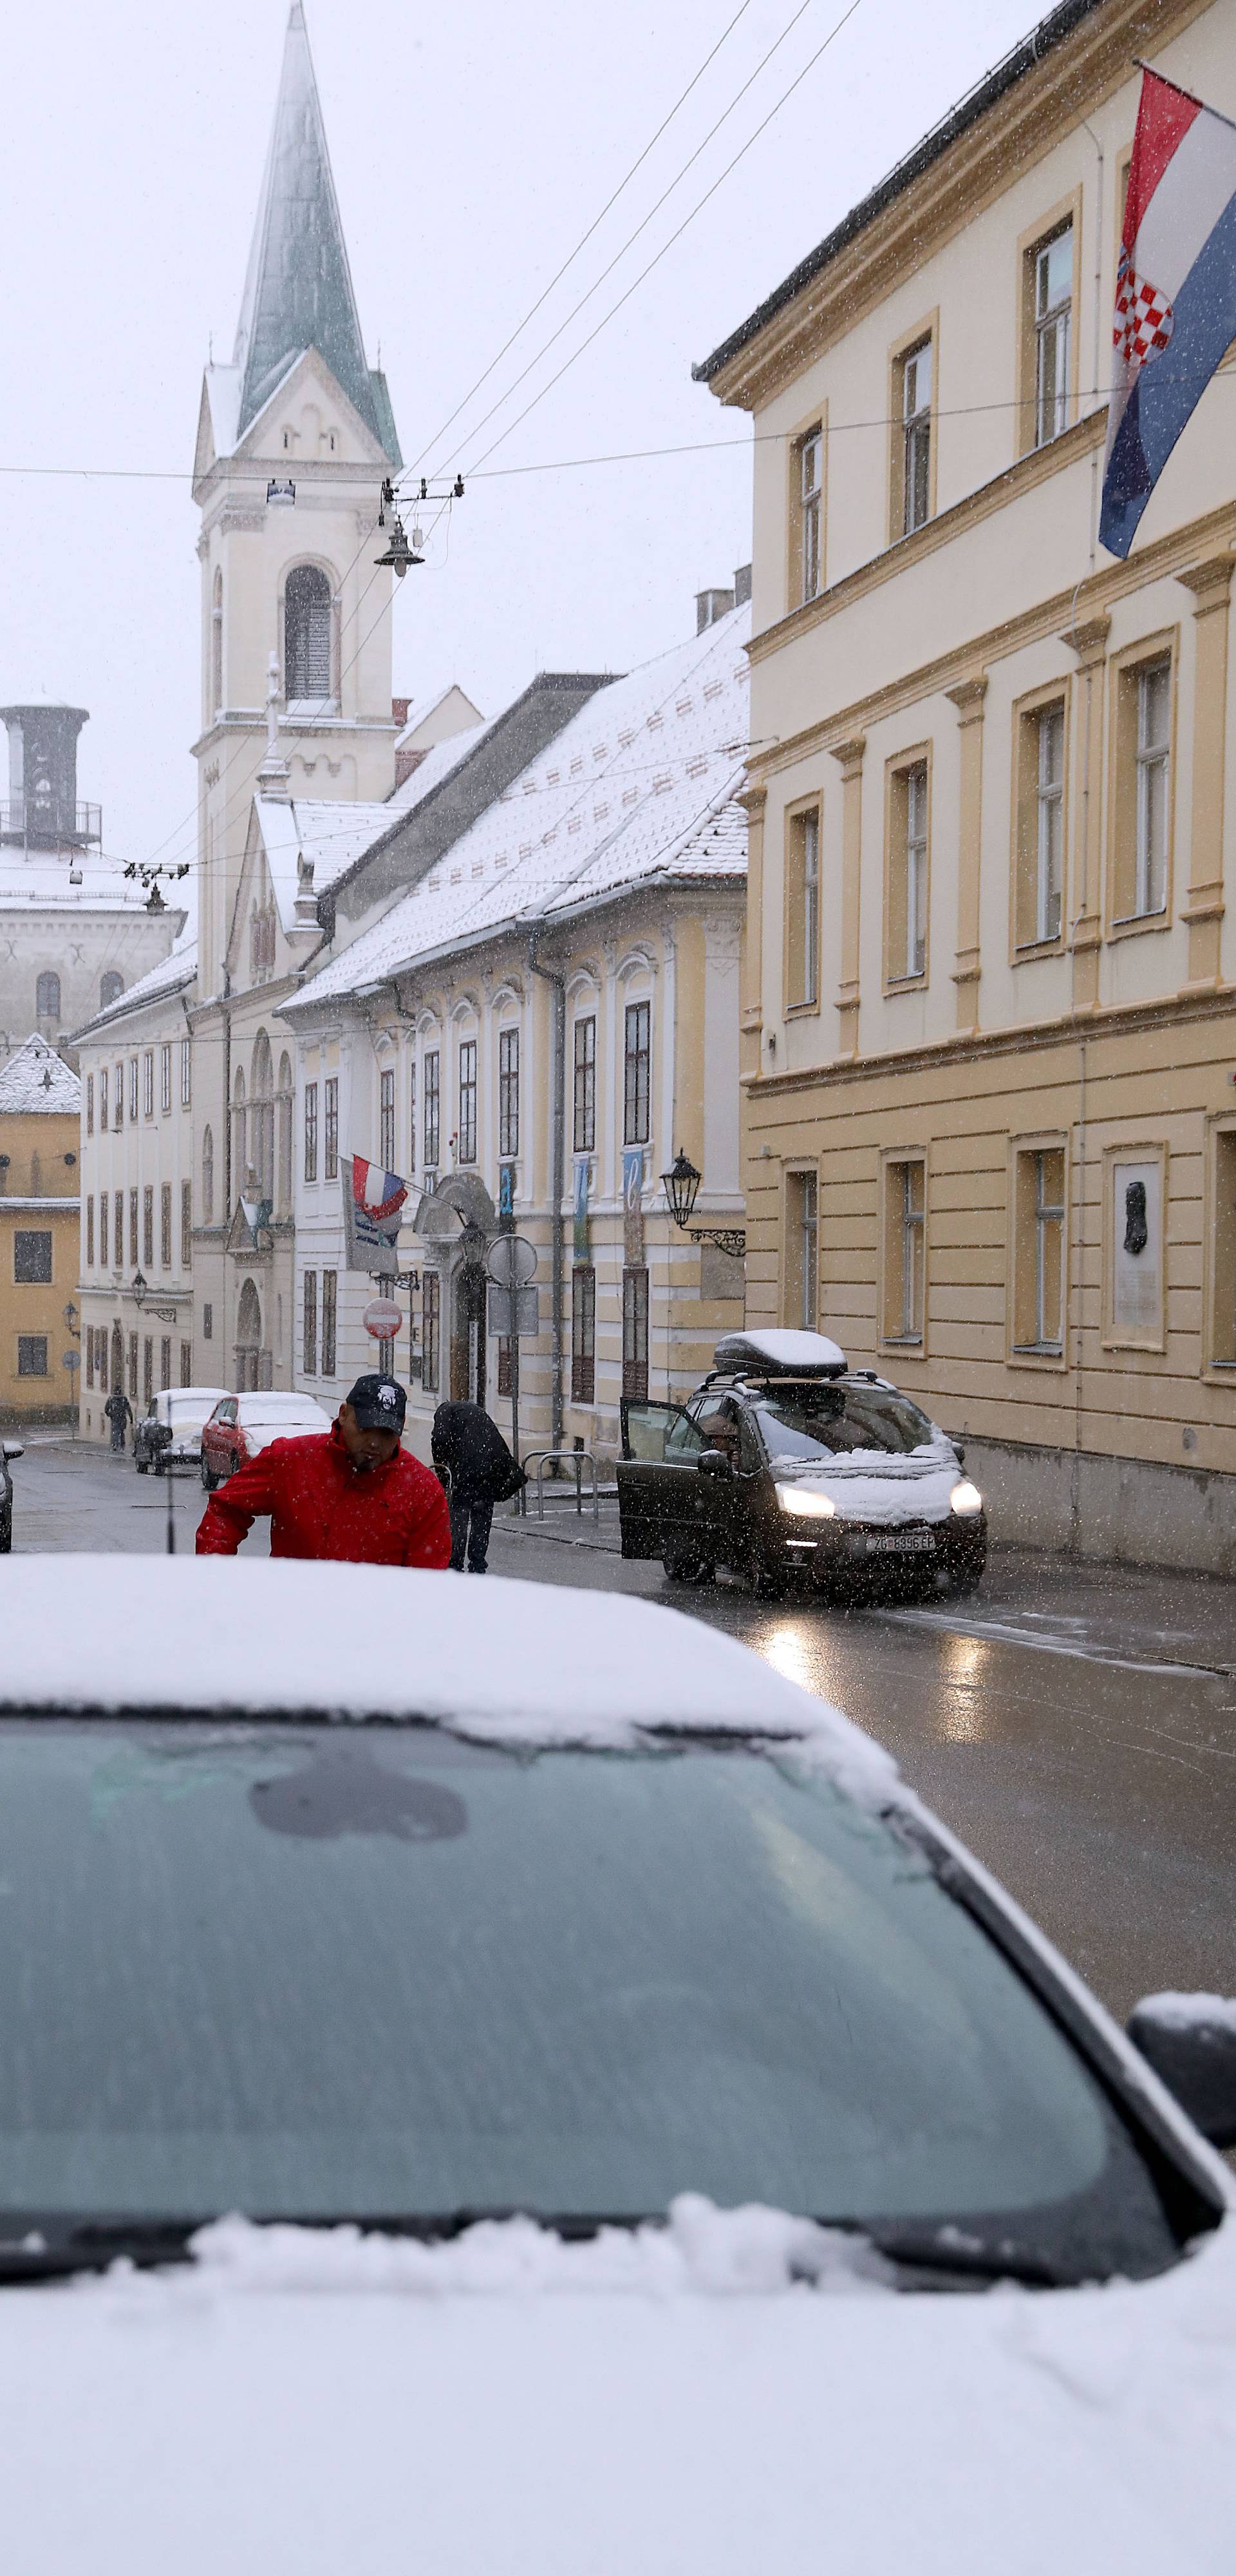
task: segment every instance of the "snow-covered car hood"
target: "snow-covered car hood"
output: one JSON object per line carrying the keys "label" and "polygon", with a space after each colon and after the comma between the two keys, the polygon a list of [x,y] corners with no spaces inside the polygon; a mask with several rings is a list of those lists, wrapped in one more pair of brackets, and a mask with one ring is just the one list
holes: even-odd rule
{"label": "snow-covered car hood", "polygon": [[802,2228],[771,2213],[717,2213],[681,2204],[669,2234],[564,2246],[517,2220],[438,2247],[227,2223],[207,2233],[191,2269],[0,2293],[0,2408],[5,2426],[5,2569],[16,2576],[377,2576],[416,2566],[440,2576],[892,2576],[1228,2576],[1236,2502],[1236,2226],[1231,2218],[1194,2258],[1150,2283],[1051,2293],[896,2294],[826,2256],[814,2283],[792,2278]]}
{"label": "snow-covered car hood", "polygon": [[289,1441],[320,1436],[331,1427],[329,1417],[324,1417],[321,1422],[297,1422],[239,1426],[249,1455],[255,1455],[279,1440]]}
{"label": "snow-covered car hood", "polygon": [[906,1455],[892,1456],[880,1451],[856,1451],[839,1458],[824,1471],[814,1465],[804,1468],[794,1459],[770,1459],[771,1471],[776,1480],[828,1496],[838,1517],[885,1524],[949,1520],[952,1493],[962,1475],[955,1453],[943,1443],[932,1443]]}

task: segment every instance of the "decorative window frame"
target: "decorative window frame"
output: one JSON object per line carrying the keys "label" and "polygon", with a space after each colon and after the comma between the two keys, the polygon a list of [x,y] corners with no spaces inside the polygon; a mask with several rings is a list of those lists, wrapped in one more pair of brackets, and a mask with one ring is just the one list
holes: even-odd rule
{"label": "decorative window frame", "polygon": [[1228,1204],[1225,1225],[1220,1200],[1220,1141],[1231,1138],[1236,1153],[1236,1111],[1223,1111],[1207,1117],[1204,1156],[1204,1249],[1202,1378],[1212,1386],[1236,1387],[1236,1321],[1233,1325],[1231,1356],[1219,1353],[1219,1303],[1221,1278],[1225,1272],[1227,1281],[1236,1291],[1236,1204]]}
{"label": "decorative window frame", "polygon": [[[787,1020],[820,1016],[821,1004],[823,943],[822,932],[823,909],[822,898],[824,809],[823,790],[819,789],[793,801],[784,808],[783,835],[782,916],[783,951],[782,970],[783,1018]],[[791,897],[796,882],[795,826],[814,813],[817,829],[815,997],[791,999],[791,978],[795,946],[792,926]]]}
{"label": "decorative window frame", "polygon": [[[882,967],[883,992],[887,998],[902,992],[921,992],[929,986],[931,967],[931,928],[934,792],[934,744],[929,738],[887,757],[884,772]],[[894,881],[893,877],[895,801],[898,794],[898,781],[912,770],[925,765],[927,774],[927,854],[924,917],[924,962],[922,972],[911,974],[893,969]]]}
{"label": "decorative window frame", "polygon": [[818,433],[821,443],[820,494],[820,580],[813,598],[820,599],[827,586],[828,496],[828,404],[825,399],[787,433],[785,604],[786,614],[807,603],[801,584],[802,508],[801,493],[801,449],[807,440]]}
{"label": "decorative window frame", "polygon": [[[1056,681],[1047,682],[1019,696],[1011,706],[1009,913],[1009,962],[1015,967],[1037,958],[1058,954],[1068,946],[1071,839],[1071,781],[1073,750],[1073,674],[1065,673]],[[1022,843],[1023,819],[1023,731],[1042,710],[1063,703],[1064,713],[1061,887],[1061,928],[1055,939],[1022,941],[1018,939],[1019,894],[1025,858]],[[1028,807],[1037,819],[1037,776],[1030,784]],[[1037,871],[1037,847],[1028,854],[1032,875]]]}
{"label": "decorative window frame", "polygon": [[[1072,1171],[1069,1133],[1063,1129],[1048,1129],[1008,1137],[1007,1251],[1005,1310],[1006,1363],[1013,1368],[1064,1375],[1069,1367],[1070,1329],[1070,1267],[1072,1243]],[[1047,1151],[1061,1152],[1063,1159],[1061,1274],[1061,1346],[1059,1352],[1016,1341],[1017,1303],[1023,1245],[1019,1240],[1017,1183],[1019,1159]]]}
{"label": "decorative window frame", "polygon": [[[1178,785],[1178,751],[1181,662],[1181,630],[1179,622],[1128,644],[1108,658],[1108,757],[1104,935],[1108,941],[1167,932],[1174,924],[1175,823]],[[1124,774],[1128,756],[1128,730],[1123,691],[1141,668],[1165,660],[1170,664],[1170,724],[1164,902],[1162,910],[1146,914],[1117,912],[1121,833],[1127,822],[1131,791]]]}
{"label": "decorative window frame", "polygon": [[[930,1147],[909,1139],[880,1150],[878,1170],[877,1279],[877,1348],[898,1353],[899,1366],[913,1366],[927,1360],[930,1354],[930,1297],[931,1263],[930,1244],[931,1174]],[[923,1176],[923,1239],[922,1330],[918,1340],[887,1332],[889,1277],[889,1170],[911,1163],[920,1164]]]}
{"label": "decorative window frame", "polygon": [[905,359],[928,341],[932,350],[932,388],[929,415],[929,493],[926,526],[937,517],[940,321],[939,305],[897,335],[887,352],[887,416],[889,424],[887,515],[889,546],[899,543],[909,534],[921,535],[921,530],[907,531],[904,526],[904,493],[903,370]]}
{"label": "decorative window frame", "polygon": [[1069,369],[1066,428],[1073,426],[1079,416],[1080,315],[1083,191],[1080,183],[1019,236],[1016,248],[1017,378],[1014,455],[1015,459],[1054,443],[1050,440],[1039,442],[1035,436],[1037,381],[1036,355],[1035,266],[1038,252],[1070,222],[1073,229]]}

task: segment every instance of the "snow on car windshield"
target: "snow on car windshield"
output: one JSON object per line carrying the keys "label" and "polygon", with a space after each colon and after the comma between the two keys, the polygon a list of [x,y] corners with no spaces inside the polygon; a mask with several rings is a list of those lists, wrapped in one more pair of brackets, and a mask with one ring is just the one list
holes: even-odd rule
{"label": "snow on car windshield", "polygon": [[796,1384],[765,1392],[756,1410],[770,1456],[779,1461],[851,1454],[906,1455],[934,1447],[933,1425],[911,1400],[890,1389],[864,1383]]}

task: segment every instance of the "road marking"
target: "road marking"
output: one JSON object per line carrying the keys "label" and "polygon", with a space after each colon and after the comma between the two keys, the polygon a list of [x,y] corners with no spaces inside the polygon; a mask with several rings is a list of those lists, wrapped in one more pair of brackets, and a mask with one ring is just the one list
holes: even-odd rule
{"label": "road marking", "polygon": [[1104,1664],[1112,1669],[1191,1676],[1199,1673],[1229,1677],[1236,1671],[1236,1665],[1216,1662],[1176,1662],[1151,1655],[1133,1656],[1117,1654],[1098,1641],[1047,1635],[1008,1620],[963,1621],[942,1612],[915,1608],[885,1610],[882,1615],[892,1622],[980,1639],[988,1638],[1073,1658]]}

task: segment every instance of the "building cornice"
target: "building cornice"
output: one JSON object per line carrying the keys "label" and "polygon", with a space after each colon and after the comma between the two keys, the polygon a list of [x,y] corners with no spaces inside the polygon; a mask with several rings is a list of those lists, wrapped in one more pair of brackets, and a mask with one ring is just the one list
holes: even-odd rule
{"label": "building cornice", "polygon": [[[1038,602],[980,634],[965,637],[929,663],[921,665],[750,758],[748,766],[752,782],[761,782],[822,751],[838,751],[847,739],[902,707],[966,681],[978,666],[985,666],[1052,634],[1068,641],[1081,654],[1091,629],[1109,616],[1110,604],[1162,578],[1184,578],[1205,550],[1225,549],[1236,534],[1236,503],[1231,502],[1139,549],[1127,562],[1112,561],[1072,588]],[[877,587],[888,557],[880,557],[811,605],[813,612],[847,606],[867,588]],[[789,618],[765,637],[793,641],[784,634],[796,621]],[[763,658],[752,645],[753,658]]]}
{"label": "building cornice", "polygon": [[722,402],[756,412],[858,324],[897,284],[997,199],[1040,158],[1134,76],[1137,57],[1156,53],[1212,5],[1214,0],[1102,0],[1078,13],[1040,60],[1028,55],[1023,69],[985,104],[983,87],[974,96],[975,113],[951,135],[948,121],[913,152],[696,372]]}
{"label": "building cornice", "polygon": [[1180,991],[1152,1001],[1098,1006],[1083,1013],[1066,1012],[1051,1020],[1017,1023],[1004,1028],[966,1032],[907,1048],[829,1059],[817,1065],[769,1075],[753,1072],[740,1077],[750,1103],[798,1095],[822,1085],[831,1089],[873,1078],[928,1073],[943,1067],[1072,1046],[1080,1047],[1098,1040],[1231,1016],[1236,1010],[1236,985],[1228,984],[1200,992]]}

